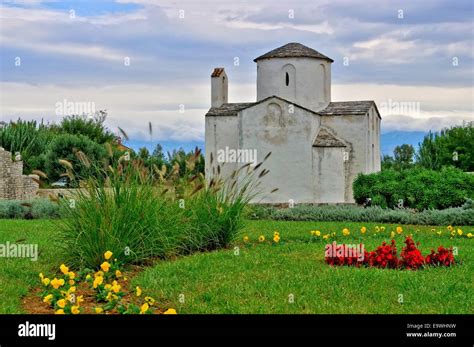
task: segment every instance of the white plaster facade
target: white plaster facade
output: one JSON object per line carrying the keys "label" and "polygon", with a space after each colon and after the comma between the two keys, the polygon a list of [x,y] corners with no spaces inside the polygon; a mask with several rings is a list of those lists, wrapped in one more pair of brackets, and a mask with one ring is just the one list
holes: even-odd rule
{"label": "white plaster facade", "polygon": [[[303,45],[292,43],[276,49],[256,59],[257,65],[257,102],[227,103],[228,80],[223,68],[216,68],[211,77],[212,106],[205,118],[206,177],[210,179],[218,164],[221,168],[221,176],[229,175],[244,163],[220,163],[214,159],[211,166],[210,156],[216,157],[218,151],[226,148],[256,150],[259,162],[270,152],[272,153],[263,166],[270,171],[262,180],[261,188],[263,192],[254,202],[284,204],[291,202],[300,203],[353,203],[352,183],[357,174],[380,171],[380,116],[374,101],[331,102],[331,59]],[[279,188],[275,193],[266,194],[275,188]]]}

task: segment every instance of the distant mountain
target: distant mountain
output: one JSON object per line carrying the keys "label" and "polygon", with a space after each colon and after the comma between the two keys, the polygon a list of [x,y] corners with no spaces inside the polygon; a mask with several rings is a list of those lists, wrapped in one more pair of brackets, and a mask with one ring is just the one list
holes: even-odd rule
{"label": "distant mountain", "polygon": [[428,133],[416,131],[414,132],[402,131],[390,131],[392,132],[381,133],[381,151],[383,155],[387,154],[393,156],[393,151],[396,146],[404,144],[411,144],[417,151],[418,147],[418,144],[423,141],[424,136]]}
{"label": "distant mountain", "polygon": [[[382,154],[393,155],[393,150],[397,145],[412,144],[416,150],[419,144],[427,133],[423,132],[395,131],[381,133],[381,150]],[[161,143],[164,153],[182,147],[186,152],[193,150],[196,146],[204,150],[204,142],[195,141],[191,142],[163,141],[156,141],[130,140],[124,142],[125,145],[130,147],[136,151],[142,147],[146,147],[151,153],[155,147],[157,143]]]}

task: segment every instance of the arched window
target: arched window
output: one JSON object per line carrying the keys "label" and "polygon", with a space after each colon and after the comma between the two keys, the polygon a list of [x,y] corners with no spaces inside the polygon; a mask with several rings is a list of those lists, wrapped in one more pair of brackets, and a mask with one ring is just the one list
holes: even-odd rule
{"label": "arched window", "polygon": [[280,89],[279,94],[280,96],[289,100],[294,100],[296,96],[296,69],[294,65],[290,64],[285,64],[281,69],[281,73],[282,83],[279,88]]}

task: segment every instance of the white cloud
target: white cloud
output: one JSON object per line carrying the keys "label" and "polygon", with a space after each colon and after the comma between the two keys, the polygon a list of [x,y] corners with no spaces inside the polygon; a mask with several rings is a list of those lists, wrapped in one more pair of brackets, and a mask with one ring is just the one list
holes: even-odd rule
{"label": "white cloud", "polygon": [[[0,86],[2,91],[1,108],[0,112],[6,120],[19,118],[30,119],[44,119],[48,121],[59,121],[62,117],[54,115],[56,103],[65,100],[76,102],[94,102],[96,110],[105,109],[109,112],[108,124],[113,130],[119,126],[126,130],[132,139],[146,139],[148,122],[152,122],[155,140],[202,141],[204,137],[204,116],[208,109],[210,101],[210,84],[184,85],[180,84],[162,85],[136,84],[120,84],[107,86],[79,87],[52,85],[35,85],[3,82]],[[443,127],[462,123],[462,121],[474,120],[472,106],[468,97],[472,91],[468,88],[447,88],[424,86],[375,85],[367,84],[353,84],[349,85],[333,85],[333,101],[374,99],[379,106],[389,99],[395,102],[410,101],[420,102],[420,114],[414,115],[401,114],[382,115],[382,126],[384,131],[393,130],[438,130]],[[251,84],[230,83],[231,102],[246,102],[255,100],[255,85]],[[180,113],[180,104],[184,104],[184,113]]]}

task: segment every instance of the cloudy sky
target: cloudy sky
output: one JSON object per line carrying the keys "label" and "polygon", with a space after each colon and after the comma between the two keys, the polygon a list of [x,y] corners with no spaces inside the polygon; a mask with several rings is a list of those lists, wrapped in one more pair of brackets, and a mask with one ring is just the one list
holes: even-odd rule
{"label": "cloudy sky", "polygon": [[[299,42],[313,48],[334,59],[332,67],[332,96],[334,101],[372,99],[376,101],[383,116],[382,131],[428,131],[473,120],[474,43],[473,4],[471,0],[408,1],[386,0],[281,0],[93,0],[65,1],[43,0],[2,0],[0,11],[1,68],[0,72],[1,118],[5,121],[18,118],[57,121],[62,117],[57,105],[65,102],[86,103],[98,110],[108,110],[109,116],[107,122],[111,129],[121,126],[134,140],[176,143],[202,143],[204,135],[204,116],[210,104],[210,73],[214,67],[225,66],[229,79],[229,102],[255,101],[256,96],[256,66],[252,59],[266,52],[289,42]],[[148,121],[153,125],[153,139],[148,136]]]}

